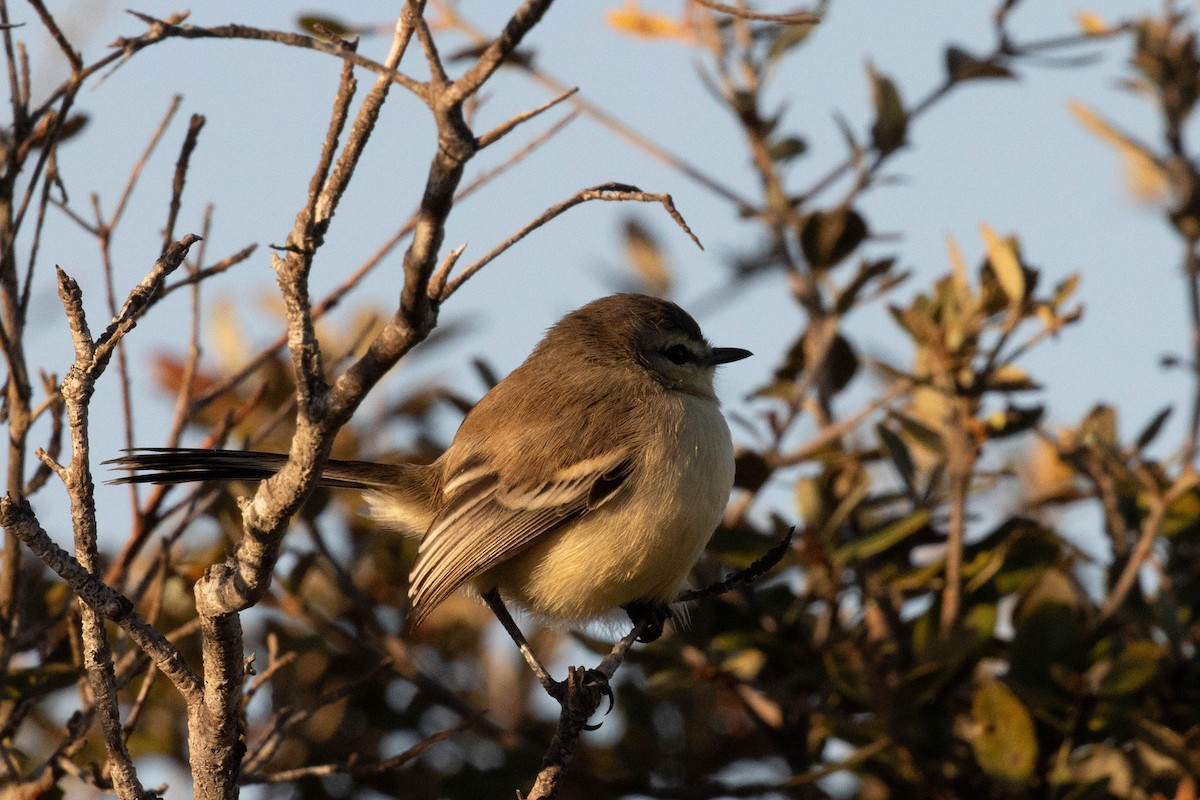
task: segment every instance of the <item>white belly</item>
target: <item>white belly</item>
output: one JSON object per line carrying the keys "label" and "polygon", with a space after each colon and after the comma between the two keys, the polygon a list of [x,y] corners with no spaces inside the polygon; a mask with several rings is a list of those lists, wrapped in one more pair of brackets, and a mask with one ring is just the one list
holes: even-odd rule
{"label": "white belly", "polygon": [[733,481],[733,452],[728,428],[715,402],[679,394],[671,396],[678,404],[660,432],[671,449],[644,457],[613,499],[492,570],[482,580],[497,586],[504,595],[542,616],[553,619],[578,620],[593,618],[635,601],[666,602],[675,598],[722,517]]}

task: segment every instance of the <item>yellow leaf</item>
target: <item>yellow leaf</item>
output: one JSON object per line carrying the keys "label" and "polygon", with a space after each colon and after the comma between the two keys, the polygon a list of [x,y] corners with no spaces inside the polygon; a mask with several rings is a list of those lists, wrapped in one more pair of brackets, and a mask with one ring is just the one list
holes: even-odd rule
{"label": "yellow leaf", "polygon": [[636,0],[631,2],[627,2],[624,8],[608,10],[605,14],[606,22],[617,31],[644,38],[688,39],[688,27],[678,19],[665,15],[643,11]]}
{"label": "yellow leaf", "polygon": [[1016,783],[1024,783],[1029,779],[1036,764],[1038,746],[1031,714],[1011,690],[1000,681],[986,680],[979,685],[972,702],[972,716],[974,724],[968,738],[974,751],[977,763],[991,776]]}
{"label": "yellow leaf", "polygon": [[209,335],[215,344],[214,350],[218,363],[224,368],[232,369],[241,366],[251,355],[247,346],[249,338],[240,324],[238,309],[230,299],[219,299],[213,308],[209,330]]}
{"label": "yellow leaf", "polygon": [[1119,130],[1087,106],[1077,101],[1071,101],[1068,106],[1072,114],[1095,135],[1116,149],[1124,164],[1127,182],[1133,195],[1144,202],[1155,202],[1164,200],[1170,186],[1166,169],[1148,148]]}
{"label": "yellow leaf", "polygon": [[983,224],[981,228],[987,251],[989,261],[1003,290],[1013,304],[1023,302],[1026,288],[1025,277],[1015,246],[1011,240],[998,236],[990,226]]}
{"label": "yellow leaf", "polygon": [[625,247],[627,257],[635,272],[656,295],[665,296],[669,294],[672,282],[671,277],[671,269],[657,241],[651,231],[633,219],[629,219],[625,225]]}
{"label": "yellow leaf", "polygon": [[1101,16],[1094,12],[1078,12],[1076,15],[1076,21],[1083,33],[1089,36],[1101,36],[1109,33],[1110,29]]}
{"label": "yellow leaf", "polygon": [[948,254],[956,287],[962,295],[965,289],[969,289],[969,282],[964,257],[958,244],[951,234],[946,233],[946,242]]}
{"label": "yellow leaf", "polygon": [[1024,490],[1031,505],[1071,499],[1075,496],[1074,485],[1076,474],[1075,469],[1061,459],[1057,446],[1041,437],[1034,437],[1019,472]]}

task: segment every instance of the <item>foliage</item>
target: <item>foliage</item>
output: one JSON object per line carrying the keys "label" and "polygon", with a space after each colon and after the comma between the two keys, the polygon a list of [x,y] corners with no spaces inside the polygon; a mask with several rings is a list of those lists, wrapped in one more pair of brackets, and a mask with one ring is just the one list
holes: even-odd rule
{"label": "foliage", "polygon": [[[982,226],[974,268],[951,240],[945,277],[914,288],[895,256],[862,253],[875,236],[861,200],[886,184],[886,169],[944,97],[986,80],[1010,79],[1048,51],[1131,47],[1128,87],[1147,98],[1163,121],[1162,145],[1143,143],[1080,103],[1073,108],[1084,124],[1123,155],[1141,195],[1159,200],[1180,244],[1195,331],[1200,331],[1200,176],[1185,134],[1200,88],[1193,20],[1168,6],[1161,17],[1109,23],[1084,15],[1080,35],[1020,43],[1005,27],[1012,0],[995,12],[996,48],[983,56],[947,46],[945,80],[915,102],[877,65],[866,69],[874,115],[863,132],[844,127],[847,153],[810,184],[799,186],[788,165],[817,157],[772,103],[771,67],[803,50],[816,21],[780,21],[695,2],[678,19],[629,4],[607,15],[609,25],[632,36],[691,48],[724,111],[740,128],[760,195],[729,190],[741,176],[680,168],[754,226],[756,241],[728,258],[735,280],[761,274],[805,312],[803,327],[778,331],[786,354],[757,391],[748,418],[756,443],[739,451],[735,498],[694,580],[705,584],[754,561],[790,525],[799,525],[794,545],[769,580],[691,605],[688,624],[654,644],[634,648],[619,675],[616,708],[599,733],[585,733],[560,792],[563,797],[706,797],[741,796],[1191,798],[1200,769],[1200,490],[1194,469],[1200,420],[1199,387],[1182,442],[1160,442],[1170,407],[1129,438],[1102,399],[1075,425],[1049,430],[1039,392],[1057,376],[1031,375],[1022,360],[1049,337],[1072,335],[1080,279],[1055,266],[1036,268],[1015,238]],[[265,796],[478,797],[527,790],[558,721],[541,711],[536,680],[489,640],[493,622],[480,604],[455,598],[411,639],[399,636],[414,542],[377,530],[352,497],[318,490],[298,513],[272,587],[246,631],[243,784],[265,784]],[[82,681],[78,606],[58,578],[27,559],[22,594],[6,589],[2,743],[4,779],[52,794],[76,780],[109,786],[102,737],[91,731],[93,702]],[[134,532],[106,575],[159,631],[173,632],[184,660],[200,664],[193,585],[242,535],[241,487],[201,487],[143,498]],[[160,359],[157,382],[190,402],[192,431],[284,453],[291,446],[296,374],[291,356],[273,343],[241,378],[188,357]],[[123,634],[111,628],[129,749],[137,762],[158,754],[184,763],[185,703]],[[362,412],[338,435],[335,457],[358,458],[382,426],[403,430],[411,444],[396,460],[430,460],[447,445],[433,412],[467,410],[471,400],[430,384],[393,399],[377,417]],[[861,309],[885,302],[910,358],[903,364],[872,359],[855,347],[853,331]],[[626,226],[626,253],[640,285],[665,294],[675,283],[667,256],[645,224]],[[49,111],[8,162],[10,202],[19,159],[76,131]],[[1093,520],[1112,556],[1093,564],[1065,533],[1065,512]],[[318,329],[324,352],[356,357],[380,326],[366,319],[354,335]],[[795,514],[765,522],[750,509],[768,486],[789,486]],[[51,707],[66,701],[84,710],[61,741],[52,735]],[[440,29],[488,44],[450,5],[438,6]],[[339,20],[310,17],[302,25],[332,41],[355,30]],[[514,52],[507,66],[537,80],[536,51]],[[561,648],[567,636],[543,630],[532,641],[542,654]],[[28,469],[9,488],[29,495],[46,481]],[[14,340],[13,279],[6,286],[5,332]],[[229,341],[249,338],[228,318],[216,326]],[[62,413],[52,378],[41,413]],[[580,634],[574,639],[600,657],[609,644]],[[180,537],[202,517],[217,535]],[[13,234],[4,254],[11,275],[17,260]],[[593,114],[584,90],[575,108]]]}

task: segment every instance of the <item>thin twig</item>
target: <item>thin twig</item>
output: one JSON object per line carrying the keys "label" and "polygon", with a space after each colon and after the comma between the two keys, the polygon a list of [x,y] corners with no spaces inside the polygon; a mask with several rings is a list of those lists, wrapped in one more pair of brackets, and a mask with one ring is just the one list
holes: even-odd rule
{"label": "thin twig", "polygon": [[758,581],[777,565],[789,551],[795,532],[795,527],[789,527],[783,537],[761,556],[745,568],[736,571],[724,579],[699,589],[686,591],[680,594],[675,602],[688,602],[729,592],[752,584]]}
{"label": "thin twig", "polygon": [[[1099,610],[1096,621],[1097,626],[1108,620],[1121,606],[1136,582],[1139,571],[1149,556],[1153,545],[1160,533],[1164,522],[1174,503],[1187,492],[1196,487],[1198,475],[1189,463],[1183,469],[1169,488],[1160,494],[1152,494],[1148,501],[1149,509],[1142,522],[1140,537],[1116,582]],[[1153,478],[1146,476],[1143,480],[1149,490]]]}
{"label": "thin twig", "polygon": [[158,298],[160,300],[177,290],[198,284],[208,279],[224,272],[248,259],[257,250],[257,244],[252,244],[210,266],[201,269],[189,270],[189,274],[185,277],[166,285],[159,291]]}
{"label": "thin twig", "polygon": [[132,15],[149,25],[149,30],[141,36],[118,38],[112,45],[118,50],[117,57],[127,59],[141,49],[170,38],[199,39],[238,39],[273,42],[287,46],[313,50],[335,56],[368,70],[406,88],[418,97],[424,99],[427,95],[427,88],[424,84],[373,60],[360,55],[341,41],[330,41],[295,33],[262,29],[236,24],[208,27],[178,24],[137,12],[129,11]]}
{"label": "thin twig", "polygon": [[71,46],[61,29],[41,0],[27,0],[34,8],[42,22],[67,59],[73,71],[78,72],[82,67],[82,60],[79,53]]}
{"label": "thin twig", "polygon": [[800,11],[781,14],[762,13],[721,3],[714,0],[690,0],[696,4],[712,10],[746,20],[773,22],[789,25],[816,24],[822,22],[822,14],[814,12]]}
{"label": "thin twig", "polygon": [[[342,299],[358,286],[365,277],[376,269],[393,250],[416,228],[416,217],[415,213],[394,233],[354,272],[313,307],[313,319],[319,320],[339,305]],[[264,347],[244,365],[191,403],[189,414],[195,414],[221,396],[237,387],[269,361],[276,352],[288,342],[285,333]],[[506,172],[551,139],[576,117],[573,113],[559,121],[500,164],[482,173],[455,194],[454,203],[459,203],[484,187],[493,180]],[[164,289],[164,294],[176,288],[174,284]]]}
{"label": "thin twig", "polygon": [[[735,191],[698,167],[685,161],[672,151],[656,143],[627,125],[615,116],[594,103],[581,94],[575,94],[570,97],[571,104],[580,112],[588,116],[624,140],[736,206],[739,213],[748,214],[754,211],[754,205]],[[439,7],[443,17],[470,39],[477,46],[482,46],[486,41],[484,34],[461,17],[453,5],[442,3]],[[530,63],[522,61],[517,63],[535,82],[558,94],[570,91],[570,87]]]}
{"label": "thin twig", "polygon": [[199,680],[188,668],[175,646],[142,619],[133,608],[132,603],[118,592],[102,582],[68,553],[56,544],[40,525],[27,501],[17,501],[7,497],[0,499],[0,525],[15,535],[40,559],[66,582],[69,588],[93,610],[120,625],[140,647],[173,682],[186,699],[195,699],[199,692]]}
{"label": "thin twig", "polygon": [[770,466],[777,468],[801,463],[815,457],[833,443],[857,427],[868,417],[877,411],[889,405],[897,398],[907,394],[912,388],[911,380],[901,379],[892,383],[882,395],[867,404],[857,412],[821,429],[817,435],[796,449],[768,459]]}
{"label": "thin twig", "polygon": [[206,121],[203,115],[193,114],[190,119],[189,124],[176,164],[172,185],[172,191],[168,209],[168,215],[163,234],[163,250],[166,250],[174,239],[174,230],[180,208],[191,156],[197,144],[199,135]]}
{"label": "thin twig", "polygon": [[578,92],[578,88],[574,87],[541,105],[535,108],[517,115],[477,138],[477,145],[480,150],[498,141],[521,124],[556,106],[574,95]]}
{"label": "thin twig", "polygon": [[589,201],[611,201],[656,202],[662,204],[666,211],[701,250],[702,245],[677,210],[670,195],[663,193],[658,194],[645,192],[634,186],[618,183],[606,183],[579,191],[571,197],[551,207],[479,259],[468,266],[458,275],[447,283],[439,298],[439,302],[444,302],[478,271],[530,233],[573,207]]}
{"label": "thin twig", "polygon": [[107,221],[97,220],[100,228],[106,235],[106,240],[118,225],[134,189],[146,164],[165,134],[166,130],[177,111],[182,101],[182,96],[177,94],[172,97],[167,109],[150,139],[147,145],[131,170],[115,208]]}
{"label": "thin twig", "polygon": [[474,717],[427,737],[417,744],[401,753],[384,759],[361,762],[353,758],[341,763],[331,763],[301,767],[270,773],[251,773],[244,776],[241,781],[242,785],[269,784],[292,782],[308,777],[320,777],[338,774],[365,775],[378,775],[392,771],[414,759],[431,746],[472,728],[478,724],[479,718]]}

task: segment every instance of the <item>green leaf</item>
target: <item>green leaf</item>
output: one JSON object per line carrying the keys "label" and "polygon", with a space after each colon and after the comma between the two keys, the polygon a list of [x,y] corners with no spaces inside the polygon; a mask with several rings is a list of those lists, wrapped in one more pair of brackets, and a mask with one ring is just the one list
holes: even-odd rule
{"label": "green leaf", "polygon": [[1012,392],[1017,391],[1030,391],[1042,389],[1041,385],[1034,382],[1025,370],[1012,364],[1004,364],[991,371],[988,376],[984,389],[990,391]]}
{"label": "green leaf", "polygon": [[1054,306],[1060,305],[1070,298],[1078,288],[1081,281],[1080,273],[1073,273],[1055,285],[1052,295],[1052,302]]}
{"label": "green leaf", "polygon": [[842,391],[856,375],[860,365],[860,361],[852,344],[843,336],[838,334],[830,346],[830,350],[826,357],[826,361],[831,391],[835,393]]}
{"label": "green leaf", "polygon": [[860,539],[838,548],[833,555],[834,562],[845,563],[871,557],[880,554],[927,527],[930,519],[930,510],[921,509],[903,517],[895,520]]}
{"label": "green leaf", "polygon": [[[835,305],[836,313],[843,314],[852,309],[859,294],[870,282],[881,276],[886,276],[895,265],[896,259],[890,257],[872,261],[865,261],[860,265],[857,273],[845,286],[839,293]],[[898,277],[903,279],[907,275]]]}
{"label": "green leaf", "polygon": [[1086,668],[1086,631],[1079,614],[1070,606],[1047,602],[1038,605],[1035,611],[1024,614],[1015,622],[1016,630],[1009,648],[1009,671],[1006,677],[1016,685],[1046,692],[1058,692],[1060,688],[1056,675],[1077,673]]}
{"label": "green leaf", "polygon": [[931,452],[938,454],[944,454],[944,442],[941,434],[936,430],[925,423],[911,416],[900,411],[893,410],[888,413],[889,417],[897,422],[906,434]]}
{"label": "green leaf", "polygon": [[992,439],[998,439],[1016,435],[1032,429],[1037,426],[1044,414],[1044,406],[1021,407],[1010,405],[1003,411],[995,412],[987,417],[985,424],[988,436]]}
{"label": "green leaf", "polygon": [[322,39],[336,38],[347,39],[355,36],[355,31],[352,26],[340,19],[331,16],[315,15],[305,15],[298,18],[297,25],[306,32]]}
{"label": "green leaf", "polygon": [[877,424],[876,429],[898,472],[908,490],[910,495],[915,495],[915,465],[907,446],[899,436],[883,424]]}
{"label": "green leaf", "polygon": [[1107,449],[1116,449],[1118,444],[1117,440],[1118,434],[1116,413],[1112,407],[1102,404],[1098,404],[1089,413],[1081,424],[1079,432],[1079,441],[1086,446],[1097,446]]}
{"label": "green leaf", "polygon": [[767,54],[768,61],[773,63],[797,46],[803,43],[815,28],[817,23],[806,22],[778,27],[778,33],[772,39]]}
{"label": "green leaf", "polygon": [[921,346],[940,341],[940,330],[930,317],[929,313],[917,307],[905,308],[889,305],[888,310],[896,321],[909,335],[917,346]]}
{"label": "green leaf", "polygon": [[956,46],[949,46],[946,51],[945,58],[947,73],[950,80],[955,82],[983,78],[1015,78],[1014,74],[1006,67],[993,61],[982,60]]}
{"label": "green leaf", "polygon": [[988,679],[979,684],[972,702],[972,726],[968,736],[977,762],[983,770],[994,777],[1012,782],[1023,783],[1031,777],[1036,763],[1038,747],[1032,717],[1024,705],[1008,687],[996,680]]}
{"label": "green leaf", "polygon": [[869,232],[865,219],[850,207],[842,206],[829,211],[816,211],[807,216],[800,224],[800,244],[806,259],[814,269],[825,269],[836,265],[846,258],[867,238]]}
{"label": "green leaf", "polygon": [[807,142],[802,138],[795,136],[788,136],[771,143],[768,149],[768,154],[772,161],[779,162],[785,162],[805,153],[808,149]]}
{"label": "green leaf", "polygon": [[1176,536],[1194,531],[1200,526],[1200,496],[1194,489],[1182,493],[1169,506],[1159,532],[1161,536],[1166,537]]}
{"label": "green leaf", "polygon": [[809,476],[798,478],[794,486],[794,492],[796,509],[799,516],[810,528],[820,529],[828,518],[828,510],[822,490],[822,485],[818,478]]}
{"label": "green leaf", "polygon": [[1125,647],[1101,680],[1097,690],[1099,695],[1106,697],[1137,692],[1157,675],[1159,663],[1165,656],[1163,648],[1152,641],[1135,641]]}
{"label": "green leaf", "polygon": [[889,78],[877,72],[872,65],[868,64],[868,75],[871,82],[876,117],[871,129],[872,144],[882,154],[888,154],[902,146],[905,142],[908,117],[896,86]]}
{"label": "green leaf", "polygon": [[1151,420],[1138,436],[1135,443],[1136,448],[1140,450],[1148,446],[1157,436],[1160,432],[1163,426],[1173,411],[1173,406],[1168,405],[1159,411]]}
{"label": "green leaf", "polygon": [[735,485],[753,492],[761,488],[770,477],[772,470],[763,457],[757,453],[749,450],[744,450],[735,457]]}

